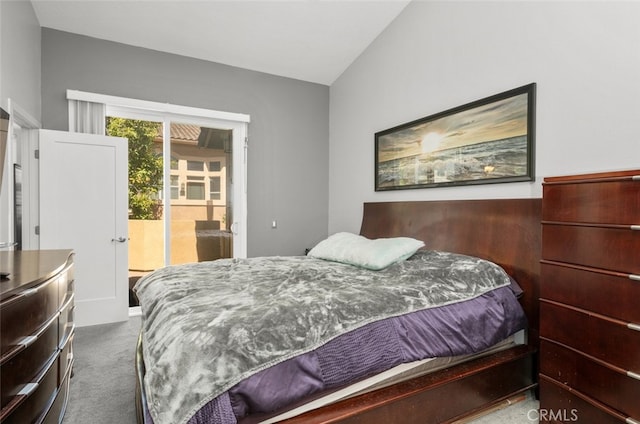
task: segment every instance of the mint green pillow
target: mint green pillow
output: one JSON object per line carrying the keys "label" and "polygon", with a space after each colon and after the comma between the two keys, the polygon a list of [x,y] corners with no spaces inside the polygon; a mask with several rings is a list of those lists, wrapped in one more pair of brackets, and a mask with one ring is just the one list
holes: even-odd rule
{"label": "mint green pillow", "polygon": [[407,237],[369,239],[362,236],[346,232],[339,232],[318,243],[307,255],[311,257],[358,266],[372,270],[381,270],[396,262],[406,260],[425,244],[422,241]]}

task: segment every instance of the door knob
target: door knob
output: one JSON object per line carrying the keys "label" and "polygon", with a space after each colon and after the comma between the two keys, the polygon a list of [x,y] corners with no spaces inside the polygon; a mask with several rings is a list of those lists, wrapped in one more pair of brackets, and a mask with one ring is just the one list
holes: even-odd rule
{"label": "door knob", "polygon": [[129,238],[121,237],[117,237],[119,238],[115,238],[110,241],[114,242],[114,241],[116,242],[123,243],[127,241],[128,239]]}

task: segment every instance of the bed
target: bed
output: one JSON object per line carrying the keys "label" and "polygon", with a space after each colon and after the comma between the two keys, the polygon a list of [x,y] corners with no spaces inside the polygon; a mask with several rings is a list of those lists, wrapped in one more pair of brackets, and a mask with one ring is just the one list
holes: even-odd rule
{"label": "bed", "polygon": [[[488,287],[482,292],[465,294],[466,298],[454,302],[445,299],[445,305],[407,310],[389,310],[389,317],[367,316],[365,323],[352,323],[344,327],[349,335],[358,331],[383,332],[376,325],[394,320],[394,325],[406,326],[405,312],[410,312],[412,323],[424,309],[452,313],[449,308],[458,303],[484,301],[485,294],[505,293],[518,286],[522,292],[518,302],[527,319],[525,343],[502,342],[505,330],[510,335],[524,325],[515,323],[507,331],[501,323],[483,348],[480,340],[475,348],[484,352],[478,356],[463,355],[452,349],[454,361],[446,361],[425,374],[382,382],[375,390],[353,391],[345,398],[323,405],[324,397],[353,387],[340,377],[329,387],[325,386],[296,398],[293,407],[316,403],[315,409],[290,416],[280,414],[292,408],[285,404],[270,413],[265,411],[239,418],[241,424],[257,422],[321,423],[337,422],[344,423],[426,423],[451,422],[473,414],[535,387],[535,356],[538,340],[537,291],[540,250],[540,199],[508,199],[500,200],[365,203],[360,235],[369,239],[408,237],[424,241],[424,247],[399,265],[368,273],[366,278],[374,278],[394,267],[400,267],[410,274],[422,262],[433,263],[435,257],[465,265],[468,257],[481,259],[482,263],[496,264],[508,274],[508,282],[501,276],[496,287]],[[171,349],[176,336],[165,328],[155,328],[165,321],[183,321],[195,307],[185,308],[177,303],[178,318],[153,320],[152,316],[170,308],[153,308],[160,284],[149,279],[147,286],[156,288],[156,294],[142,301],[144,339],[141,334],[136,361],[138,379],[136,399],[139,423],[184,422],[194,423],[220,422],[220,416],[209,422],[211,402],[190,401],[197,393],[178,398],[174,386],[197,387],[196,392],[204,390],[193,382],[205,373],[190,355],[206,333],[202,332],[181,346],[189,345],[182,365],[170,364],[171,372],[157,366],[162,355],[177,358]],[[244,393],[241,385],[245,378],[253,374],[265,375],[284,364],[309,366],[305,354],[320,357],[325,350],[339,357],[333,349],[345,336],[329,334],[327,339],[313,337],[313,344],[297,351],[300,357],[287,354],[276,360],[268,356],[241,379],[224,380],[216,393]],[[285,260],[294,262],[281,263],[281,258],[252,259],[280,269],[285,266],[325,273],[321,259],[301,257]],[[210,357],[225,358],[218,361],[214,379],[238,362],[237,357],[217,351]],[[374,378],[393,367],[365,367],[354,376],[358,383]],[[218,263],[214,273],[217,280],[232,268],[241,267],[246,275],[253,273],[245,262]],[[329,274],[351,272],[350,265],[339,264]],[[308,334],[325,333],[324,328],[337,326],[331,322],[318,331],[316,326]],[[294,344],[305,335],[285,340],[283,344]],[[226,305],[224,309],[246,308],[253,305]],[[238,341],[240,346],[253,346],[251,339]],[[169,412],[157,410],[173,403],[175,408]],[[363,300],[356,309],[360,312],[368,302]],[[270,386],[249,382],[260,389]],[[269,312],[255,312],[271,319]],[[213,321],[225,321],[224,313]],[[172,302],[183,296],[170,295]],[[179,280],[175,275],[163,281]],[[355,274],[348,277],[354,280],[361,278]],[[412,365],[420,361],[410,357]],[[154,371],[146,370],[151,362]],[[164,336],[153,337],[154,332]],[[408,356],[404,350],[399,356]],[[272,390],[279,395],[280,388]]]}

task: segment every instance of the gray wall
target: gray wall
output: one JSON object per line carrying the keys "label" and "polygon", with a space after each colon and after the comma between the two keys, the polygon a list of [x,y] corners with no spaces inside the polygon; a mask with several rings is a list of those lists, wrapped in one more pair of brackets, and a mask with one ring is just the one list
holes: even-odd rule
{"label": "gray wall", "polygon": [[[42,119],[44,128],[66,130],[68,126],[66,90],[70,89],[251,115],[248,178],[248,256],[303,254],[306,247],[311,247],[327,235],[329,111],[329,87],[131,46],[53,30],[42,27]],[[278,220],[278,229],[271,229],[272,220]]]}
{"label": "gray wall", "polygon": [[0,1],[0,101],[3,108],[7,110],[9,98],[23,110],[39,121],[41,116],[40,87],[40,76],[41,72],[40,59],[41,54],[40,41],[40,27],[31,3],[27,1]]}
{"label": "gray wall", "polygon": [[[637,133],[640,116],[640,2],[577,2],[413,1],[403,11],[332,86],[330,111],[329,231],[359,231],[363,202],[381,201],[501,198],[541,197],[541,179],[548,176],[638,168],[640,161],[640,140]],[[517,87],[537,82],[536,157],[536,182],[374,192],[374,133]]]}
{"label": "gray wall", "polygon": [[[0,1],[0,105],[6,112],[14,112],[13,118],[16,119],[15,108],[19,107],[20,111],[26,114],[23,118],[40,120],[41,116],[40,84],[41,68],[40,58],[41,54],[40,35],[41,30],[31,3],[27,1]],[[15,241],[13,232],[14,220],[13,213],[12,164],[20,162],[19,152],[10,141],[4,160],[4,169],[0,191],[0,242]],[[9,99],[11,99],[11,108],[9,108]]]}

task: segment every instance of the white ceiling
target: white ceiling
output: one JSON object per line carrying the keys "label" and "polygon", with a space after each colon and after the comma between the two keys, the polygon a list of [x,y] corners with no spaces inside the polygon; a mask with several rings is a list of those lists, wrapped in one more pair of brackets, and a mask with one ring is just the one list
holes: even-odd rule
{"label": "white ceiling", "polygon": [[185,0],[75,0],[71,1],[49,0],[31,0],[41,27],[45,27],[177,54],[326,85],[331,85],[342,73],[408,4],[410,0],[209,0],[205,1]]}

